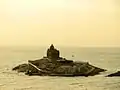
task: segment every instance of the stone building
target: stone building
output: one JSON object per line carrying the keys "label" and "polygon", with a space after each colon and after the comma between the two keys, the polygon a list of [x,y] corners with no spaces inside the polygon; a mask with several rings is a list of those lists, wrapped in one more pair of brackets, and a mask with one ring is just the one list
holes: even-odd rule
{"label": "stone building", "polygon": [[51,59],[59,59],[59,53],[60,55],[59,50],[55,49],[52,43],[50,47],[47,51],[47,57]]}

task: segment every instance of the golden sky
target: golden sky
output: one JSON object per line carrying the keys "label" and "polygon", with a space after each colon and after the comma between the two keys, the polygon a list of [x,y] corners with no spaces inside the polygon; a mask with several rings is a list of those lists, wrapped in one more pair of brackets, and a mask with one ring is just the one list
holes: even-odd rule
{"label": "golden sky", "polygon": [[29,46],[38,46],[49,45],[52,43],[59,46],[120,46],[120,1],[118,0],[0,0],[0,46],[16,46],[20,45],[25,46],[31,45]]}

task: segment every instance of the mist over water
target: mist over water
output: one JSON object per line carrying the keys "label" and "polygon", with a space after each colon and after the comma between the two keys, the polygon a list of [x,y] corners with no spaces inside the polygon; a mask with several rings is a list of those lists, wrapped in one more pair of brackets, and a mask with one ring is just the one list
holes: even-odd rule
{"label": "mist over water", "polygon": [[47,48],[45,47],[0,47],[0,90],[119,90],[120,88],[120,78],[118,77],[111,77],[113,78],[107,77],[103,77],[118,70],[120,70],[120,48],[113,48],[115,47],[109,48],[94,48],[96,47],[88,48],[82,48],[74,47],[70,48],[66,47],[58,47],[61,56],[71,60],[71,59],[77,61],[83,61],[88,62],[93,65],[97,66],[101,68],[103,68],[109,70],[99,75],[87,77],[61,77],[37,76],[27,76],[22,73],[18,73],[13,71],[12,70],[13,67],[18,65],[22,63],[27,63],[27,60],[32,60],[41,58],[46,55],[46,52]]}

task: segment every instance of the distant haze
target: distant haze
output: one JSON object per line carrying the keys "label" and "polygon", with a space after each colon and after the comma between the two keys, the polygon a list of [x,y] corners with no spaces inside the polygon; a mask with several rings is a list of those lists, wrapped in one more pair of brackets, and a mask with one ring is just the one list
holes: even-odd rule
{"label": "distant haze", "polygon": [[0,46],[40,46],[49,45],[52,43],[59,46],[114,46],[120,46],[120,1],[118,0],[0,0]]}

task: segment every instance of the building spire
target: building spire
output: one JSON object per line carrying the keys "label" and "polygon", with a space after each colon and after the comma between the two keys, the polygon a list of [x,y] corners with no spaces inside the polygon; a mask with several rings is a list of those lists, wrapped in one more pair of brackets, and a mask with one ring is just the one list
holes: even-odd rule
{"label": "building spire", "polygon": [[50,50],[54,50],[54,45],[52,44],[51,43]]}

